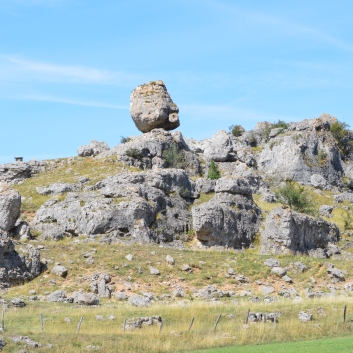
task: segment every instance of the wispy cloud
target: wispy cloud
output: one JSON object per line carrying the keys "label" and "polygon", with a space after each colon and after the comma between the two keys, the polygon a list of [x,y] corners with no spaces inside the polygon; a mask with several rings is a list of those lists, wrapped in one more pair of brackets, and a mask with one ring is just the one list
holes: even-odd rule
{"label": "wispy cloud", "polygon": [[121,72],[105,70],[81,66],[65,65],[61,65],[25,59],[18,56],[0,55],[1,70],[0,68],[2,80],[27,80],[63,82],[75,83],[92,84],[121,85],[127,85],[131,86],[131,83],[141,78],[141,76],[121,71]]}
{"label": "wispy cloud", "polygon": [[129,110],[129,106],[119,105],[96,101],[90,101],[71,99],[62,97],[58,97],[41,95],[22,95],[15,97],[9,97],[9,99],[22,100],[26,100],[39,101],[57,103],[76,105],[83,106],[102,108],[114,109]]}
{"label": "wispy cloud", "polygon": [[258,25],[265,25],[277,28],[279,35],[286,34],[291,34],[297,36],[305,37],[307,39],[312,39],[321,41],[332,46],[346,51],[353,52],[353,45],[350,43],[342,39],[319,30],[312,26],[296,22],[286,18],[248,10],[235,5],[216,0],[206,0],[213,7],[218,10],[228,14],[232,13],[251,23]]}

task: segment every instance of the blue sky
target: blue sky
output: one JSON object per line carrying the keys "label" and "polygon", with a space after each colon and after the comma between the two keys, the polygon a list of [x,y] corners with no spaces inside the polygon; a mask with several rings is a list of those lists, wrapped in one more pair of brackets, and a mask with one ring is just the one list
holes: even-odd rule
{"label": "blue sky", "polygon": [[120,137],[140,134],[129,115],[129,95],[137,85],[153,80],[163,79],[174,102],[180,107],[181,132],[187,137],[202,139],[233,124],[240,124],[251,130],[258,121],[296,121],[306,118],[312,118],[326,112],[353,126],[353,2],[345,0],[280,1],[180,0],[169,1],[163,0],[0,0],[0,132],[0,163],[11,162],[14,156],[24,156],[25,160],[75,156],[77,147],[94,139],[106,142],[112,147],[119,143]]}

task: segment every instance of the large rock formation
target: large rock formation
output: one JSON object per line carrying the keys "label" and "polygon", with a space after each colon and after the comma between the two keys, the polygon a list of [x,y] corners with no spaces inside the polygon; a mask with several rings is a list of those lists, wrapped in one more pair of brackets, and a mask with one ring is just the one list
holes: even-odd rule
{"label": "large rock formation", "polygon": [[108,151],[110,149],[108,145],[104,142],[100,142],[95,140],[91,140],[93,141],[90,141],[90,144],[81,146],[78,149],[78,155],[81,156],[85,157],[86,156],[94,156],[106,151]]}
{"label": "large rock formation", "polygon": [[8,287],[12,285],[16,285],[32,279],[39,275],[41,268],[39,251],[31,246],[27,246],[23,251],[29,255],[21,255],[15,250],[15,246],[12,237],[16,237],[21,230],[23,230],[24,222],[17,222],[20,212],[21,202],[21,198],[19,194],[8,186],[6,185],[0,185],[0,288]]}
{"label": "large rock formation", "polygon": [[55,199],[48,200],[37,212],[32,225],[46,237],[59,239],[66,235],[78,235],[107,234],[113,239],[119,236],[129,235],[142,242],[155,241],[173,241],[178,234],[187,233],[191,226],[191,214],[188,207],[192,200],[198,197],[195,184],[184,171],[176,169],[161,170],[135,173],[121,173],[98,182],[95,187],[97,191],[78,193],[69,193],[64,201],[59,202]]}
{"label": "large rock formation", "polygon": [[237,248],[248,247],[253,241],[261,221],[261,211],[253,201],[250,187],[245,179],[220,178],[216,183],[214,189],[216,193],[214,197],[209,201],[198,206],[193,207],[192,211],[193,221],[193,228],[198,239],[203,244],[209,246],[217,245]]}
{"label": "large rock formation", "polygon": [[[316,186],[319,174],[330,185],[340,185],[342,181],[344,163],[342,161],[340,152],[330,131],[330,125],[337,119],[325,114],[316,119],[306,120],[300,123],[290,125],[288,131],[273,138],[265,145],[258,159],[258,169],[265,177],[277,179],[282,179],[289,178],[308,185],[312,184]],[[321,180],[320,187],[326,184]]]}
{"label": "large rock formation", "polygon": [[288,254],[295,253],[310,254],[310,251],[319,248],[324,249],[332,242],[337,242],[340,238],[340,233],[337,226],[322,219],[317,220],[312,217],[294,211],[289,208],[277,207],[268,214],[266,219],[264,231],[261,236],[261,252],[269,254]]}
{"label": "large rock formation", "polygon": [[148,132],[156,128],[162,128],[166,130],[172,130],[176,128],[180,125],[178,114],[179,110],[176,104],[172,100],[162,80],[158,81],[151,81],[150,83],[141,85],[133,90],[130,97],[130,110],[131,116],[137,128],[142,132]]}
{"label": "large rock formation", "polygon": [[172,150],[182,156],[184,160],[183,166],[177,167],[184,169],[191,175],[199,175],[200,171],[200,161],[196,153],[189,150],[182,134],[178,131],[170,132],[163,129],[159,128],[136,137],[137,136],[130,137],[128,142],[122,143],[111,149],[99,155],[99,158],[104,158],[111,155],[116,155],[120,161],[125,164],[143,169],[153,169],[166,168],[170,167],[165,158],[167,153]]}

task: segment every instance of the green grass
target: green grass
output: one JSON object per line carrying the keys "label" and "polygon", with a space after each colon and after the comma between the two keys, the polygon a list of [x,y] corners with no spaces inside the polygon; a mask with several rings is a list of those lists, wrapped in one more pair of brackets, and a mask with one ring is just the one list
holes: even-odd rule
{"label": "green grass", "polygon": [[252,345],[241,347],[237,346],[220,348],[215,348],[204,350],[192,351],[188,351],[188,353],[260,353],[310,353],[314,352],[327,353],[349,353],[353,351],[353,337],[340,337],[338,338],[330,338],[318,339],[307,341],[277,343],[258,345]]}

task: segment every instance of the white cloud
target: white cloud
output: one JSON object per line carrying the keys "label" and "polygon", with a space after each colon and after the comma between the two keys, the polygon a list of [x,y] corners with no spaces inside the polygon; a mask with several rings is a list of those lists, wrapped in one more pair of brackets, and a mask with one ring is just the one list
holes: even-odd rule
{"label": "white cloud", "polygon": [[129,106],[119,105],[102,102],[94,101],[90,101],[71,99],[62,97],[58,97],[41,95],[21,95],[23,96],[14,97],[11,99],[22,100],[27,100],[40,101],[58,103],[69,104],[74,105],[94,107],[104,108],[115,109],[129,110]]}
{"label": "white cloud", "polygon": [[35,81],[47,81],[76,83],[93,84],[126,85],[131,86],[132,83],[142,78],[140,76],[124,72],[119,72],[99,69],[81,66],[64,65],[60,65],[49,63],[24,59],[18,56],[0,55],[0,69],[1,77],[0,82],[6,80],[10,81],[15,80],[24,81],[28,80]]}

